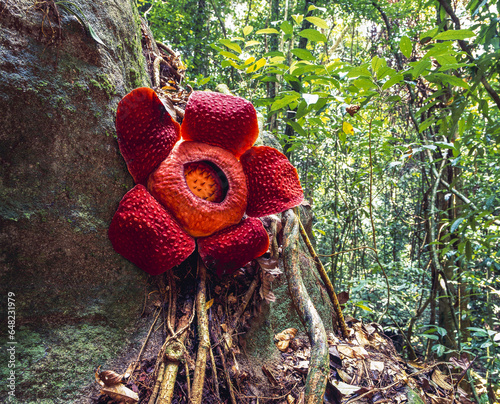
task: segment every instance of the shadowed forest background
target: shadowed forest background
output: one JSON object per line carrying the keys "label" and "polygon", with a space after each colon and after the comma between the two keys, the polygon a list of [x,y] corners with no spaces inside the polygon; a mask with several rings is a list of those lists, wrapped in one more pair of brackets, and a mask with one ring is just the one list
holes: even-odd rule
{"label": "shadowed forest background", "polygon": [[[313,212],[307,230],[341,302],[347,321],[380,324],[407,363],[433,364],[441,361],[455,364],[468,399],[481,404],[498,403],[500,393],[500,4],[492,0],[384,0],[380,1],[212,0],[117,0],[100,5],[90,1],[0,0],[0,147],[0,264],[2,296],[16,295],[17,403],[97,402],[99,394],[93,378],[99,364],[122,372],[138,357],[155,358],[164,338],[153,333],[144,354],[141,349],[161,303],[153,299],[151,289],[162,286],[114,252],[106,236],[110,221],[123,194],[134,185],[117,147],[114,123],[117,102],[134,87],[150,86],[175,98],[179,88],[201,90],[225,89],[252,102],[264,124],[263,137],[276,140],[298,171],[307,202],[302,212]],[[249,315],[242,315],[248,345],[243,350],[254,362],[245,366],[261,371],[261,358],[271,359],[278,353],[272,335],[288,327],[301,327],[288,296],[287,282],[276,280],[254,294]],[[238,307],[251,282],[247,276],[243,281],[222,283],[222,290],[234,300],[228,305],[222,292],[213,306]],[[313,299],[328,329],[336,327],[326,293],[309,274],[308,289],[317,291]],[[154,52],[144,46],[156,42],[166,58],[154,67]],[[187,302],[193,297],[193,285],[183,285],[178,294]],[[301,271],[314,273],[314,262],[307,255],[305,269]],[[9,374],[2,362],[2,380]],[[442,396],[432,403],[448,403]],[[433,389],[443,388],[434,379]]]}
{"label": "shadowed forest background", "polygon": [[[492,1],[339,1],[335,2],[280,0],[235,2],[208,0],[169,2],[139,0],[139,9],[156,37],[178,52],[187,69],[188,84],[198,89],[213,89],[222,82],[234,93],[251,100],[265,119],[265,129],[277,136],[290,160],[298,169],[304,190],[314,213],[314,241],[338,293],[347,290],[350,299],[344,312],[367,321],[379,321],[395,333],[404,332],[411,341],[415,352],[405,351],[411,360],[414,353],[427,360],[462,355],[475,359],[473,382],[495,391],[499,382],[500,307],[499,296],[500,167],[499,4]],[[489,402],[484,389],[480,401]]]}

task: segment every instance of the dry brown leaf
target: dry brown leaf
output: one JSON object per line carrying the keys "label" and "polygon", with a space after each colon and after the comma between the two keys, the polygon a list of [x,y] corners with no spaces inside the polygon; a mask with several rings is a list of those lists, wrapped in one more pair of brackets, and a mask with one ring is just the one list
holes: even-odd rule
{"label": "dry brown leaf", "polygon": [[349,358],[356,358],[365,359],[368,355],[368,353],[363,347],[359,346],[352,346],[342,345],[342,344],[337,346],[338,351],[345,356]]}
{"label": "dry brown leaf", "polygon": [[[271,289],[272,287],[272,283],[282,272],[277,266],[277,260],[267,259],[261,259],[262,262],[266,262],[266,264],[259,262],[262,268],[261,277],[261,286],[259,290],[260,297],[268,302],[273,302],[277,299]],[[268,265],[271,268],[264,268]]]}
{"label": "dry brown leaf", "polygon": [[306,374],[308,374],[307,373],[309,369],[309,361],[307,360],[302,360],[297,363],[297,365],[295,365],[294,364],[293,369],[301,373]]}
{"label": "dry brown leaf", "polygon": [[451,390],[454,388],[445,380],[445,376],[437,369],[435,369],[431,377],[432,381],[438,385],[440,387],[445,390]]}
{"label": "dry brown leaf", "polygon": [[451,404],[452,402],[452,400],[445,398],[439,397],[431,394],[427,394],[427,396],[431,399],[431,403],[436,404]]}
{"label": "dry brown leaf", "polygon": [[290,394],[289,394],[286,396],[287,404],[295,404],[296,401],[294,397]]}
{"label": "dry brown leaf", "polygon": [[332,383],[343,395],[348,396],[355,393],[361,389],[359,388],[361,387],[348,384],[341,381],[337,381],[333,380]]}
{"label": "dry brown leaf", "polygon": [[344,382],[349,383],[351,382],[353,378],[347,373],[341,369],[338,369],[337,371],[339,375],[342,379]]}
{"label": "dry brown leaf", "polygon": [[281,340],[283,341],[278,341],[277,344],[276,343],[278,349],[282,352],[286,352],[288,349],[290,342],[289,340]]}
{"label": "dry brown leaf", "polygon": [[95,373],[95,378],[98,384],[102,386],[111,386],[122,383],[124,379],[124,376],[117,373],[111,370],[107,370],[105,371],[99,372],[100,366]]}
{"label": "dry brown leaf", "polygon": [[355,337],[360,346],[365,346],[370,345],[370,342],[367,335],[366,335],[364,330],[362,329],[360,329],[355,332]]}
{"label": "dry brown leaf", "polygon": [[101,389],[101,394],[106,395],[117,401],[122,403],[133,404],[138,402],[139,398],[138,394],[133,391],[122,384],[118,384],[108,387],[106,386]]}
{"label": "dry brown leaf", "polygon": [[289,328],[279,333],[274,336],[274,339],[278,341],[284,341],[294,339],[298,331],[297,329],[293,328]]}
{"label": "dry brown leaf", "polygon": [[385,367],[385,366],[384,362],[378,361],[373,361],[371,362],[370,363],[370,370],[375,371],[382,373]]}
{"label": "dry brown leaf", "polygon": [[262,371],[272,385],[276,385],[275,386],[279,384],[275,377],[274,376],[268,368],[264,365],[263,367],[262,365]]}

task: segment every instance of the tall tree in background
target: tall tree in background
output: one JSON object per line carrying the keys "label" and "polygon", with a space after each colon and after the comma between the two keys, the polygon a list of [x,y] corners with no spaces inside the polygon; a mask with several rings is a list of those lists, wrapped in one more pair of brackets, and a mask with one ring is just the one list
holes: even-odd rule
{"label": "tall tree in background", "polygon": [[493,354],[498,351],[499,325],[492,314],[499,311],[497,276],[500,270],[499,245],[499,160],[500,125],[498,68],[500,60],[498,5],[491,1],[453,4],[445,0],[416,6],[413,1],[332,2],[290,2],[289,7],[275,0],[251,3],[240,17],[236,12],[224,38],[213,40],[219,55],[207,85],[211,87],[227,78],[227,68],[235,73],[228,82],[232,91],[252,99],[298,168],[309,199],[315,206],[314,232],[319,250],[337,285],[350,290],[349,311],[405,332],[418,353],[430,359],[465,353],[473,355],[486,351],[481,362],[488,380],[498,383],[500,364]]}

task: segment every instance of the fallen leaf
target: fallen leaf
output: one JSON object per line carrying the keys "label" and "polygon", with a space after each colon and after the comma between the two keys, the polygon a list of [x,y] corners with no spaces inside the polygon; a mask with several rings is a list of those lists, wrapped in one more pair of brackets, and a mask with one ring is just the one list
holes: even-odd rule
{"label": "fallen leaf", "polygon": [[100,367],[96,370],[95,376],[97,383],[101,385],[102,386],[107,386],[109,387],[118,384],[122,383],[124,379],[123,375],[121,375],[111,370],[107,370],[105,371],[99,372]]}
{"label": "fallen leaf", "polygon": [[332,383],[342,394],[347,396],[355,393],[359,391],[361,387],[348,384],[341,381],[332,381]]}
{"label": "fallen leaf", "polygon": [[356,346],[338,345],[337,348],[340,353],[349,358],[357,358],[364,359],[368,356],[368,352],[362,347],[360,346]]}
{"label": "fallen leaf", "polygon": [[138,394],[133,391],[122,384],[118,384],[108,387],[103,387],[100,392],[104,395],[107,395],[116,401],[129,404],[133,404],[138,402],[139,398]]}
{"label": "fallen leaf", "polygon": [[309,361],[307,360],[302,360],[304,361],[299,361],[297,365],[293,366],[293,369],[301,373],[306,374],[308,373],[309,367]]}
{"label": "fallen leaf", "polygon": [[281,341],[278,341],[277,344],[276,343],[278,349],[282,352],[286,352],[288,349],[290,342],[289,340],[285,340]]}
{"label": "fallen leaf", "polygon": [[378,361],[374,361],[370,362],[370,369],[373,371],[377,371],[381,373],[383,372],[385,366],[384,362]]}
{"label": "fallen leaf", "polygon": [[268,368],[264,365],[263,367],[262,365],[262,371],[264,374],[268,379],[271,384],[275,386],[279,384],[275,377],[274,376]]}
{"label": "fallen leaf", "polygon": [[342,360],[338,351],[336,347],[337,346],[330,346],[329,348],[330,364],[334,367],[338,369],[342,369]]}
{"label": "fallen leaf", "polygon": [[453,385],[452,387],[445,379],[445,377],[442,372],[441,372],[437,369],[435,369],[431,377],[432,381],[438,385],[440,387],[445,390],[449,390],[453,389]]}
{"label": "fallen leaf", "polygon": [[279,333],[274,336],[274,339],[278,341],[290,340],[294,338],[295,338],[296,334],[297,334],[298,330],[294,328],[289,328]]}

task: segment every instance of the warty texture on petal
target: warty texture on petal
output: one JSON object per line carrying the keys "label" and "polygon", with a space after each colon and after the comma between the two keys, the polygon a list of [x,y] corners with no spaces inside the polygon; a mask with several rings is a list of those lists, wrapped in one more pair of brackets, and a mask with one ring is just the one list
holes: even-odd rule
{"label": "warty texture on petal", "polygon": [[187,234],[172,217],[149,193],[143,185],[137,185],[123,197],[109,227],[108,236],[115,250],[124,257],[151,275],[156,275],[164,272],[183,262],[195,249],[195,240]]}
{"label": "warty texture on petal", "polygon": [[269,246],[269,237],[260,220],[253,218],[247,218],[240,223],[225,229],[209,237],[198,239],[198,247],[200,256],[207,267],[216,269],[216,274],[220,277],[230,274],[266,252]]}
{"label": "warty texture on petal", "polygon": [[250,102],[242,98],[230,95],[205,91],[196,91],[191,94],[186,107],[185,114],[181,127],[181,135],[183,139],[202,142],[223,148],[230,151],[238,158],[255,143],[259,132],[256,110]]}
{"label": "warty texture on petal", "polygon": [[168,155],[175,144],[180,138],[180,125],[171,118],[160,99],[152,89],[144,87],[133,90],[122,99],[118,106],[116,120],[116,128],[120,151],[135,182],[139,184],[145,184],[149,175]]}
{"label": "warty texture on petal", "polygon": [[296,168],[290,163],[285,155],[273,148],[266,146],[258,146],[250,149],[242,155],[240,160],[247,178],[248,190],[248,200],[246,214],[252,217],[260,217],[281,212],[285,210],[299,205],[303,200],[303,192]]}

